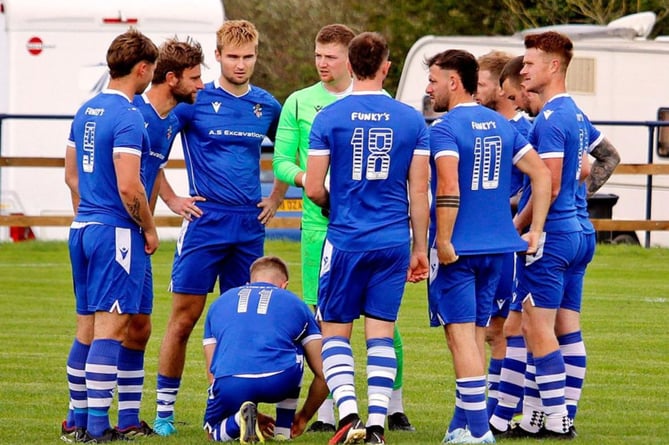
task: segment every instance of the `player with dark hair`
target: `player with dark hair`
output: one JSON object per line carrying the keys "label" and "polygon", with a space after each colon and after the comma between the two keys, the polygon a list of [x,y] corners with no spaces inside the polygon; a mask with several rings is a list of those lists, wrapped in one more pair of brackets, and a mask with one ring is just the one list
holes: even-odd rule
{"label": "player with dark hair", "polygon": [[[488,416],[492,415],[497,404],[501,370],[506,350],[506,342],[503,330],[505,321],[509,315],[509,306],[512,299],[515,276],[515,253],[506,253],[498,286],[495,293],[491,316],[489,324],[486,328],[486,341],[490,347],[490,357],[487,376],[488,391],[487,396],[487,406]],[[523,137],[527,138],[531,127],[531,123],[524,113],[518,110],[516,104],[507,98],[504,91],[501,87],[502,81],[502,74],[512,59],[509,54],[498,51],[493,51],[478,58],[479,68],[479,77],[476,95],[477,102],[502,114]],[[514,166],[512,170],[510,193],[510,204],[514,214],[516,210],[519,194],[522,188],[523,180],[523,174]]]}
{"label": "player with dark hair", "polygon": [[77,323],[76,336],[67,360],[67,369],[74,430],[70,435],[63,423],[64,440],[100,442],[118,440],[124,436],[110,426],[109,411],[121,366],[119,359],[131,317],[140,311],[140,301],[148,257],[158,248],[159,242],[146,191],[141,176],[141,163],[149,154],[150,146],[142,115],[131,103],[132,98],[146,89],[153,76],[158,50],[152,41],[134,28],[115,38],[108,49],[107,58],[111,79],[107,88],[79,108],[72,123],[65,158],[65,180],[71,192],[75,215],[68,240],[76,301]]}
{"label": "player with dark hair", "polygon": [[[348,45],[356,34],[348,27],[341,24],[330,24],[320,29],[315,40],[315,63],[320,77],[320,81],[289,96],[283,106],[277,131],[273,161],[275,176],[282,181],[293,185],[304,187],[304,182],[309,144],[309,134],[314,117],[326,106],[347,95],[352,91],[352,79],[348,66]],[[302,289],[304,301],[311,305],[317,305],[318,281],[322,247],[326,235],[328,219],[323,214],[321,209],[304,194],[303,199],[303,207],[301,227]],[[403,382],[403,346],[399,331],[396,327],[393,338],[398,364],[397,374],[389,408],[388,425],[390,430],[415,431],[404,411],[402,390]],[[335,432],[335,422],[332,398],[328,398],[318,412],[318,419],[309,427],[308,432]]]}
{"label": "player with dark hair", "polygon": [[[204,87],[201,78],[201,64],[205,61],[201,47],[197,42],[169,39],[159,47],[159,55],[150,89],[144,94],[135,96],[133,102],[143,115],[151,146],[150,154],[142,161],[142,175],[153,212],[158,193],[173,212],[189,219],[202,214],[195,202],[203,200],[200,196],[182,197],[176,195],[167,181],[164,171],[174,139],[181,126],[172,110],[179,103],[193,103],[198,91]],[[139,413],[144,381],[144,354],[151,332],[151,315],[153,304],[153,282],[151,265],[149,261],[139,313],[131,317],[127,337],[122,346],[119,357],[118,412],[118,431],[129,437],[155,434],[147,423],[139,420]]]}
{"label": "player with dark hair", "polygon": [[[428,179],[428,134],[423,118],[418,112],[388,96],[382,86],[390,66],[387,42],[380,34],[365,32],[354,38],[349,45],[348,58],[354,74],[353,92],[322,110],[315,118],[311,132],[306,184],[306,195],[318,205],[330,209],[330,218],[322,257],[318,296],[318,313],[323,334],[324,374],[339,410],[339,428],[329,443],[384,443],[384,426],[398,363],[392,341],[394,328],[406,281],[416,282],[428,277],[426,246],[428,215],[427,187]],[[365,315],[365,335],[367,340],[368,416],[366,428],[360,419],[355,389],[353,358],[350,342],[353,320]],[[329,194],[324,183],[328,168],[330,172]],[[410,227],[413,231],[413,246],[410,250]]]}
{"label": "player with dark hair", "polygon": [[[550,201],[550,184],[548,171],[534,150],[503,116],[474,102],[479,65],[472,54],[460,50],[447,50],[428,59],[429,81],[426,91],[432,100],[435,112],[448,111],[444,117],[436,120],[431,127],[430,140],[433,163],[432,192],[434,196],[430,237],[432,248],[430,254],[431,271],[428,296],[431,326],[443,326],[448,346],[452,353],[456,378],[456,407],[444,439],[444,443],[494,443],[495,439],[489,429],[485,395],[486,386],[485,367],[484,331],[489,321],[493,297],[498,286],[505,254],[520,251],[532,254],[537,251],[545,217]],[[520,238],[513,224],[509,203],[512,164],[529,176],[534,187],[533,202],[535,208],[531,228],[524,236],[527,242]]]}

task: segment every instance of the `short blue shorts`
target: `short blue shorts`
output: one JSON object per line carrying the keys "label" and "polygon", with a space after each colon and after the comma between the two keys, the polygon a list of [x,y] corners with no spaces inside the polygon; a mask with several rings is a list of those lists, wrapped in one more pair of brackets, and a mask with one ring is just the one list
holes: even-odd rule
{"label": "short blue shorts", "polygon": [[351,252],[339,250],[326,239],[323,248],[320,273],[318,296],[318,318],[328,322],[349,323],[363,315],[387,321],[395,321],[397,318],[406,283],[410,254],[408,245],[363,252]]}
{"label": "short blue shorts", "polygon": [[257,220],[259,209],[245,209],[223,208],[202,202],[197,205],[203,209],[203,215],[191,221],[184,220],[177,243],[172,272],[171,291],[178,293],[197,295],[205,295],[213,291],[217,277],[221,294],[231,288],[246,284],[250,281],[249,266],[258,258],[263,255],[265,231],[264,226]]}
{"label": "short blue shorts", "polygon": [[498,317],[507,318],[511,301],[513,297],[513,293],[515,284],[515,253],[505,253],[504,257],[500,279],[496,290],[493,302],[491,317]]}
{"label": "short blue shorts", "polygon": [[582,240],[582,232],[555,233],[545,233],[545,238],[535,255],[525,255],[525,261],[519,263],[520,267],[517,268],[518,278],[517,295],[523,303],[528,299],[534,307],[549,309],[558,309],[561,304],[565,288],[567,271],[574,263],[578,255]]}
{"label": "short blue shorts", "polygon": [[293,367],[269,376],[257,377],[245,377],[229,376],[215,379],[213,385],[209,387],[209,394],[204,419],[205,429],[212,429],[229,417],[235,414],[246,400],[256,403],[277,403],[290,398],[298,399],[303,375],[303,365],[297,362]]}
{"label": "short blue shorts", "polygon": [[583,239],[577,258],[571,267],[566,272],[564,296],[561,303],[560,308],[572,310],[577,312],[581,311],[584,278],[587,266],[593,259],[596,246],[596,233],[585,233],[582,235]]}
{"label": "short blue shorts", "polygon": [[473,322],[480,327],[486,327],[490,319],[494,296],[499,283],[505,254],[476,255],[462,256],[454,263],[446,265],[438,265],[437,250],[431,248],[430,257],[431,268],[438,267],[436,275],[431,277],[428,289],[428,298],[430,317],[430,325],[434,327],[454,323],[468,323]]}
{"label": "short blue shorts", "polygon": [[139,310],[140,297],[144,283],[148,258],[144,250],[145,239],[138,229],[121,228],[103,224],[73,222],[69,234],[69,249],[72,268],[77,315],[89,315],[99,311],[114,311],[125,314],[136,314]]}

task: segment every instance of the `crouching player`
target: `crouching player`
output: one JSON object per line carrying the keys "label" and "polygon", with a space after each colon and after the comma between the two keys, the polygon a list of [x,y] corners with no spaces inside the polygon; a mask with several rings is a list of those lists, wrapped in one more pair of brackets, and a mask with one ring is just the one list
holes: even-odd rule
{"label": "crouching player", "polygon": [[[286,289],[289,279],[287,266],[279,257],[266,257],[258,258],[250,267],[251,283],[225,292],[210,306],[205,323],[204,349],[207,368],[211,385],[204,420],[204,427],[212,441],[226,441],[239,439],[242,444],[261,442],[268,436],[278,439],[288,439],[299,436],[328,394],[328,389],[322,373],[321,348],[321,334],[311,309],[298,297]],[[302,409],[296,412],[303,373],[303,362],[305,357],[314,377]],[[257,403],[276,403],[276,421],[257,412]]]}

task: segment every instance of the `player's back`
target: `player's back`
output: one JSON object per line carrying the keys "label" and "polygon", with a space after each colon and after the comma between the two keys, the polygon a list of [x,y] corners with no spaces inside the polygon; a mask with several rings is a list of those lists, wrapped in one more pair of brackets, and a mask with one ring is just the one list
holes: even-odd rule
{"label": "player's back", "polygon": [[309,150],[329,150],[330,160],[330,222],[328,228],[328,239],[340,250],[358,251],[378,249],[400,245],[409,242],[408,194],[407,181],[410,167],[414,154],[428,155],[429,142],[427,128],[422,117],[416,110],[389,97],[383,92],[354,93],[328,106],[315,117]]}
{"label": "player's back", "polygon": [[111,90],[105,90],[84,104],[78,111],[73,121],[70,137],[76,146],[80,201],[75,220],[81,222],[97,222],[131,228],[138,227],[126,210],[120,197],[113,158],[114,153],[125,152],[144,157],[148,152],[148,138],[144,129],[144,122],[140,113],[122,93]]}
{"label": "player's back", "polygon": [[255,374],[280,371],[293,366],[303,353],[301,342],[306,336],[321,336],[313,314],[307,305],[291,292],[266,283],[254,283],[233,289],[225,293],[211,304],[205,325],[205,339],[211,337],[216,338],[217,342],[212,371],[216,377],[238,374]]}
{"label": "player's back", "polygon": [[[437,171],[434,160],[441,156],[457,156],[460,197],[460,203],[453,233],[452,242],[459,254],[501,253],[524,250],[527,245],[519,237],[513,226],[509,201],[511,186],[511,171],[514,161],[531,149],[527,142],[502,115],[481,105],[469,103],[456,106],[432,124],[430,142],[433,159],[433,171]],[[434,236],[436,216],[432,206],[431,240]],[[432,175],[432,193],[436,195],[436,175]]]}

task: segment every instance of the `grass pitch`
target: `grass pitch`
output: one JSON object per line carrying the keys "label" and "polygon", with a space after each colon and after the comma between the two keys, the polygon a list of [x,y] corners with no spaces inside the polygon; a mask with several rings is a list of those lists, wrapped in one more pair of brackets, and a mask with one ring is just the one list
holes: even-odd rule
{"label": "grass pitch", "polygon": [[[588,368],[583,396],[576,422],[579,434],[576,443],[599,444],[669,444],[669,344],[666,324],[669,317],[669,250],[621,246],[600,246],[586,276],[583,317],[583,328],[588,354]],[[60,424],[66,414],[68,398],[65,365],[75,328],[74,305],[67,248],[64,242],[27,242],[15,244],[0,244],[0,425],[0,444],[59,444]],[[452,414],[454,377],[442,330],[428,327],[425,283],[407,286],[399,323],[405,349],[404,391],[405,409],[418,431],[414,433],[387,432],[386,439],[389,444],[439,444]],[[176,406],[178,435],[167,438],[146,438],[140,442],[174,444],[202,444],[207,442],[201,427],[207,387],[201,343],[203,325],[200,321],[191,337],[183,383]],[[141,417],[151,423],[155,415],[155,384],[158,350],[171,304],[171,296],[167,291],[174,244],[166,240],[153,258],[155,294],[153,333],[146,355],[146,379]],[[292,274],[289,289],[301,294],[298,243],[267,241],[266,253],[279,255],[288,261]],[[353,335],[361,413],[365,413],[364,356],[361,327],[358,322]],[[306,434],[292,441],[297,444],[325,444],[330,436],[323,434]],[[271,406],[261,406],[261,411],[271,412]],[[512,441],[519,444],[535,443],[530,441]],[[305,386],[310,379],[307,370]]]}

